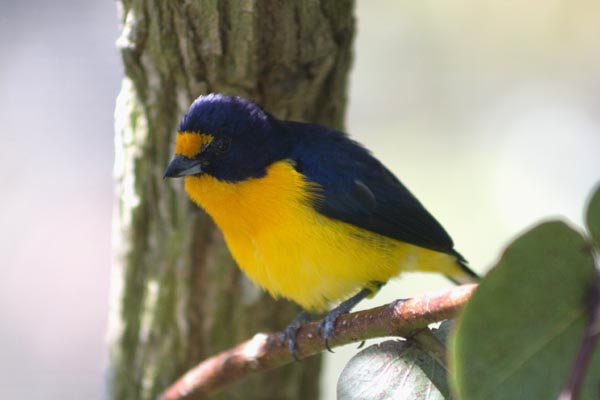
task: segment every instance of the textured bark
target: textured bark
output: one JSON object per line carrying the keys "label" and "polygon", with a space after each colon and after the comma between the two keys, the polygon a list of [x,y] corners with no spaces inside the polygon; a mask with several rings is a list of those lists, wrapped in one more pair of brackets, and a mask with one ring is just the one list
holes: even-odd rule
{"label": "textured bark", "polygon": [[[281,118],[311,121],[342,128],[354,25],[352,0],[275,1],[121,0],[119,4],[122,27],[117,44],[122,53],[125,75],[116,110],[116,149],[115,172],[118,196],[114,224],[115,259],[112,274],[112,292],[109,331],[110,356],[108,393],[111,399],[153,399],[185,371],[203,359],[227,348],[259,331],[278,331],[291,320],[299,309],[285,301],[275,302],[246,281],[228,254],[220,234],[206,215],[189,201],[183,192],[182,181],[164,181],[161,176],[172,154],[178,121],[194,98],[201,94],[216,92],[250,97]],[[317,397],[320,359],[314,358],[250,378],[219,396],[229,399],[311,399]]]}

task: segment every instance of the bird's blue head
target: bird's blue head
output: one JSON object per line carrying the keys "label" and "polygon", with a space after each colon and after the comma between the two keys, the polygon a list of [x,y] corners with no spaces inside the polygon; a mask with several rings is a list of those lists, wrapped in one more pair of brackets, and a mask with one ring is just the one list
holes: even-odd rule
{"label": "bird's blue head", "polygon": [[195,100],[180,123],[176,141],[176,154],[165,172],[165,177],[179,177],[191,175],[207,174],[224,181],[235,182],[250,178],[264,176],[269,165],[275,161],[284,158],[288,147],[285,132],[278,128],[278,121],[251,101],[245,99],[217,94],[204,95]]}

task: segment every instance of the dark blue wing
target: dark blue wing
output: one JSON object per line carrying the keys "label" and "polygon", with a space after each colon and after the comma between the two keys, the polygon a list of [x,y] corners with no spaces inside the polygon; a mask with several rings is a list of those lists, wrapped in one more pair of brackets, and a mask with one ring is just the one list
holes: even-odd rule
{"label": "dark blue wing", "polygon": [[315,209],[324,215],[397,240],[433,250],[455,254],[452,240],[443,228],[398,179],[364,148],[341,133],[333,131],[321,126],[287,122],[289,129],[302,136],[302,140],[298,140],[291,157],[295,161],[297,169],[311,181],[319,184],[323,189],[323,198],[315,202]]}

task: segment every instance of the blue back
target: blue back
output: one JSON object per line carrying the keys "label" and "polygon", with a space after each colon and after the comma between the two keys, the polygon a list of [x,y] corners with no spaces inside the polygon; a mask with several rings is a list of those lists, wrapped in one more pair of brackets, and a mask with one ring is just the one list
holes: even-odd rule
{"label": "blue back", "polygon": [[298,170],[310,180],[323,186],[324,198],[314,204],[316,210],[324,215],[397,240],[435,250],[454,254],[452,239],[437,221],[395,176],[363,147],[342,133],[334,131],[322,126],[292,122],[285,122],[286,127],[295,133],[296,139],[294,149],[289,157],[295,161]]}

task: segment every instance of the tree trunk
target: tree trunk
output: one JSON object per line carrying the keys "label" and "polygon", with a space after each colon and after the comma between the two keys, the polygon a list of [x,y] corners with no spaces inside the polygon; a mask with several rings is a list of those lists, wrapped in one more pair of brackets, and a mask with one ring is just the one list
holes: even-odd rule
{"label": "tree trunk", "polygon": [[[344,113],[354,25],[352,0],[270,1],[122,0],[118,3],[122,28],[117,44],[122,54],[125,74],[116,109],[116,149],[115,172],[118,196],[114,225],[115,260],[112,275],[111,312],[109,326],[110,359],[108,392],[111,399],[153,399],[182,373],[199,361],[261,331],[277,331],[287,325],[299,310],[286,301],[276,302],[246,281],[226,250],[221,234],[206,215],[188,200],[181,181],[166,181],[161,177],[173,151],[177,124],[195,97],[212,91],[252,98],[270,112],[281,118],[318,122],[341,129]],[[246,380],[222,394],[226,399],[317,399],[320,361],[317,357]]]}

